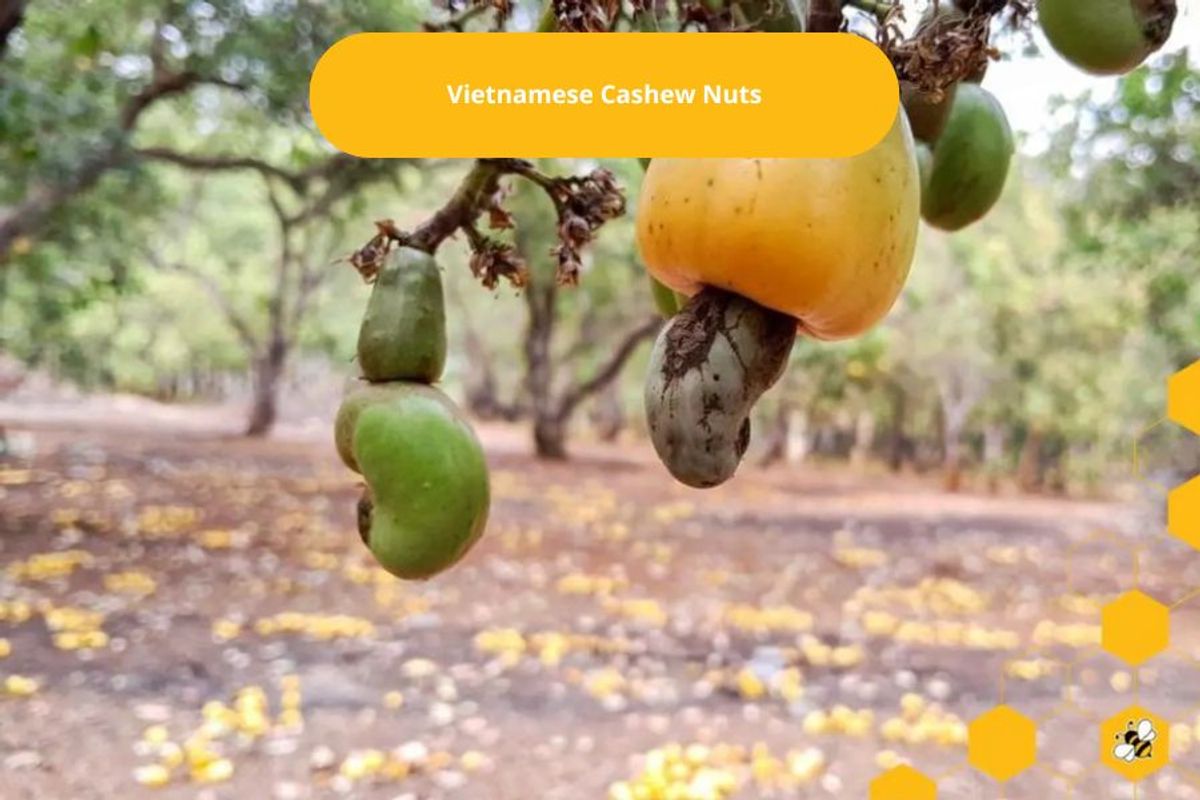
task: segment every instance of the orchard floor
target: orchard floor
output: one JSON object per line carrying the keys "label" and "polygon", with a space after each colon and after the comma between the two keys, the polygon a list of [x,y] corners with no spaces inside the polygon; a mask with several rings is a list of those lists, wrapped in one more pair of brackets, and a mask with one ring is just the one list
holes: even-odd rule
{"label": "orchard floor", "polygon": [[[0,470],[0,634],[11,650],[0,665],[0,794],[5,800],[77,798],[551,798],[867,798],[867,784],[882,767],[902,759],[938,778],[941,798],[1133,797],[1133,790],[1100,767],[1098,723],[1138,701],[1176,724],[1176,763],[1140,785],[1140,798],[1199,798],[1200,752],[1181,734],[1200,708],[1200,618],[1186,601],[1173,614],[1173,647],[1134,676],[1098,646],[1099,606],[1136,583],[1165,602],[1182,601],[1200,582],[1200,557],[1171,542],[1153,515],[1122,504],[941,493],[927,483],[815,469],[745,470],[729,486],[702,494],[674,484],[643,446],[581,447],[569,463],[542,463],[528,457],[520,430],[485,430],[495,492],[492,519],[482,544],[458,568],[426,584],[403,584],[372,568],[353,528],[356,482],[314,431],[249,442],[212,428],[202,411],[154,421],[132,412],[7,420],[34,455]],[[1040,722],[1040,764],[1002,788],[968,768],[963,725],[1003,699]],[[696,744],[675,764],[669,743]],[[703,782],[727,783],[730,794],[704,793]]]}

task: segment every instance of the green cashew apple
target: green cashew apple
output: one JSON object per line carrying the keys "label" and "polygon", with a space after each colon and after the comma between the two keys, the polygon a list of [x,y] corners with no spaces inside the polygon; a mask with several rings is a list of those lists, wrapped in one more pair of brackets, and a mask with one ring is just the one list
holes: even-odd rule
{"label": "green cashew apple", "polygon": [[649,276],[652,295],[657,309],[664,318],[672,318],[686,302],[687,298],[677,293],[653,277]]}
{"label": "green cashew apple", "polygon": [[757,399],[778,380],[786,366],[795,338],[797,319],[737,295],[712,288],[704,288],[669,322],[654,344],[644,398],[651,439],[659,457],[678,481],[698,489],[722,484],[734,474],[750,441],[749,413]]}
{"label": "green cashew apple", "polygon": [[360,413],[368,407],[395,402],[413,396],[417,396],[442,403],[450,414],[459,414],[458,410],[453,401],[442,392],[418,383],[392,382],[378,384],[360,383],[345,395],[336,416],[334,426],[335,442],[338,453],[345,465],[356,473],[362,472],[355,457],[353,447],[354,435]]}
{"label": "green cashew apple", "polygon": [[1150,55],[1162,47],[1170,36],[1177,13],[1177,0],[1037,0],[1038,17],[1048,41],[1061,56],[1079,68],[1095,74],[1123,74],[1138,66]]}
{"label": "green cashew apple", "polygon": [[339,451],[350,466],[360,471],[368,487],[358,505],[359,532],[382,568],[402,579],[428,578],[456,564],[480,538],[486,524],[490,502],[489,478],[483,451],[472,430],[453,403],[436,388],[419,384],[396,383],[368,386],[351,394],[344,402],[335,427]]}
{"label": "green cashew apple", "polygon": [[447,341],[442,279],[436,262],[431,255],[411,248],[401,248],[390,255],[376,278],[360,329],[357,347],[359,365],[364,378],[371,382],[404,381],[432,383],[440,378],[446,361]]}
{"label": "green cashew apple", "polygon": [[963,83],[959,87],[945,128],[933,149],[933,155],[921,201],[921,215],[931,226],[948,231],[959,230],[983,217],[994,205],[1001,195],[1014,151],[1013,136],[1002,107],[987,90],[975,84]]}
{"label": "green cashew apple", "polygon": [[933,158],[933,150],[929,145],[923,142],[918,142],[916,145],[916,154],[920,187],[922,196],[927,192],[932,168]]}
{"label": "green cashew apple", "polygon": [[957,90],[957,85],[953,84],[938,95],[924,91],[908,80],[901,83],[901,100],[909,121],[914,137],[921,142],[935,143],[946,126]]}

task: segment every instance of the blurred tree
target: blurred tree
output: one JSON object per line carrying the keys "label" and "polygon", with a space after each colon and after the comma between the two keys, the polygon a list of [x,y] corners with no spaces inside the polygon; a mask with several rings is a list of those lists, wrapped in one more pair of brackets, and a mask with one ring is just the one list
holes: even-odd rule
{"label": "blurred tree", "polygon": [[[248,186],[242,180],[224,188],[219,200],[203,208],[204,181],[192,179],[181,230],[168,228],[169,241],[146,250],[146,258],[156,269],[177,271],[191,278],[221,314],[245,350],[252,377],[252,399],[246,431],[251,437],[268,434],[276,421],[279,389],[289,355],[297,344],[302,324],[311,310],[314,296],[331,274],[338,255],[347,251],[343,202],[377,178],[392,176],[406,164],[401,161],[359,161],[339,167],[317,195],[308,198],[298,191],[300,204],[290,209],[280,197],[276,180],[265,176],[261,191],[271,212],[275,252],[263,264],[262,255],[269,252],[267,243],[253,249],[259,256],[248,253],[244,242],[264,239],[264,219],[222,220],[231,204],[245,198]],[[192,263],[186,254],[169,261],[173,240],[185,242],[197,227],[201,229],[209,264]],[[271,277],[249,293],[230,279],[245,267],[247,260],[257,268],[274,262],[274,268],[255,270]],[[198,214],[206,210],[208,214],[196,224]]]}
{"label": "blurred tree", "polygon": [[[224,211],[257,201],[273,210],[269,224],[278,232],[274,287],[261,307],[266,324],[251,336],[252,322],[225,300],[218,303],[251,355],[255,389],[248,432],[261,435],[273,425],[278,382],[320,271],[304,247],[368,182],[394,176],[403,162],[363,161],[331,152],[306,114],[308,67],[335,40],[358,30],[413,27],[418,17],[407,4],[368,0],[333,5],[307,1],[290,4],[285,15],[269,4],[234,0],[182,4],[173,0],[69,4],[48,0],[32,5],[0,69],[0,158],[13,165],[0,184],[0,262],[50,286],[36,291],[46,316],[28,320],[34,327],[63,318],[72,309],[124,287],[131,253],[143,253],[162,212],[171,208],[160,165],[211,175],[257,175],[266,191],[232,199]],[[78,250],[93,239],[104,244],[110,269],[98,269],[94,257],[77,258]],[[55,295],[63,262],[80,265],[83,281]],[[218,300],[211,274],[195,272]],[[193,269],[187,261],[174,263],[177,269]],[[248,256],[233,249],[231,260]]]}
{"label": "blurred tree", "polygon": [[[570,292],[562,292],[556,278],[556,263],[549,253],[554,240],[554,215],[544,193],[522,184],[511,206],[517,219],[516,242],[530,269],[529,283],[522,292],[528,314],[522,347],[525,361],[524,392],[532,422],[535,453],[544,458],[564,458],[569,421],[582,404],[617,379],[626,363],[642,343],[652,338],[662,323],[652,308],[641,279],[641,270],[632,253],[632,232],[628,226],[613,226],[592,256],[595,263],[583,282]],[[573,341],[555,335],[563,318],[575,321]]]}
{"label": "blurred tree", "polygon": [[[74,3],[45,0],[28,7],[24,25],[10,38],[7,56],[0,64],[0,157],[7,165],[0,191],[0,265],[30,252],[37,238],[61,239],[71,235],[79,200],[115,172],[133,173],[137,184],[150,182],[143,165],[150,160],[209,170],[255,170],[299,191],[328,177],[349,161],[333,159],[306,117],[308,67],[331,44],[352,31],[412,26],[416,17],[405,4],[371,0],[333,4],[305,1],[289,4],[288,14],[275,13],[274,4],[233,0],[187,3],[170,0]],[[265,121],[308,133],[270,151],[255,126]],[[139,140],[149,135],[161,140],[165,130],[175,134],[168,146],[139,146]],[[132,197],[119,207],[127,214],[154,209],[152,201],[137,205]]]}

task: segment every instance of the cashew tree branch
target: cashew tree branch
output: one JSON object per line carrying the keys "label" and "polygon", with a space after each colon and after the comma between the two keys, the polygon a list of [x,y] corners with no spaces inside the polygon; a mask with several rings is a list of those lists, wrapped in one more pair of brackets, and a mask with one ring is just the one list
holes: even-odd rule
{"label": "cashew tree branch", "polygon": [[512,218],[502,206],[503,196],[500,181],[505,176],[517,176],[538,186],[552,201],[556,210],[558,243],[552,250],[558,261],[558,279],[560,283],[573,284],[577,281],[580,265],[580,250],[589,243],[603,223],[625,213],[625,199],[611,172],[598,168],[583,176],[554,177],[542,173],[531,162],[512,158],[478,158],[448,201],[431,216],[410,231],[401,231],[390,219],[377,222],[377,234],[349,258],[366,280],[372,280],[390,249],[398,245],[434,254],[444,241],[461,231],[466,237],[472,252],[470,268],[486,287],[494,288],[502,277],[517,287],[526,285],[528,274],[526,264],[512,244],[485,234],[478,227],[478,219],[486,213],[489,228],[497,230],[513,228]]}
{"label": "cashew tree branch", "polygon": [[626,333],[609,358],[591,378],[581,382],[565,391],[559,403],[557,413],[559,418],[565,422],[582,402],[603,388],[617,377],[630,357],[635,353],[642,342],[655,336],[664,322],[657,315],[644,320]]}
{"label": "cashew tree branch", "polygon": [[16,206],[0,209],[0,264],[6,263],[13,245],[19,238],[37,232],[51,216],[74,197],[96,185],[106,173],[130,162],[135,156],[128,143],[140,120],[149,109],[163,100],[184,94],[201,85],[212,85],[228,88],[240,88],[237,84],[191,71],[156,73],[151,82],[127,100],[119,112],[117,128],[107,136],[107,141],[84,158],[81,164],[68,178],[55,182],[45,182],[33,186]]}

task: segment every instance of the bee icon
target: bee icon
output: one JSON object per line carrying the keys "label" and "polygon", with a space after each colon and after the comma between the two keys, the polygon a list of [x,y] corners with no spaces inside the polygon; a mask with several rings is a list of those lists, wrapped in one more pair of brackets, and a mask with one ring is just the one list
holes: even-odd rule
{"label": "bee icon", "polygon": [[1114,749],[1113,754],[1118,759],[1130,763],[1140,759],[1149,759],[1153,757],[1153,743],[1158,736],[1151,721],[1143,718],[1135,727],[1133,720],[1129,722],[1125,732],[1116,736],[1118,743]]}

